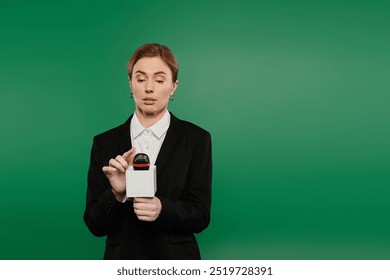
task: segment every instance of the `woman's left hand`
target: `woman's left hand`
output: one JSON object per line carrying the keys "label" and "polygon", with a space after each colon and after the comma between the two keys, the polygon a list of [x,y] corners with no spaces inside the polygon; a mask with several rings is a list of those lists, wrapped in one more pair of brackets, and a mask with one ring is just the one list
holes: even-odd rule
{"label": "woman's left hand", "polygon": [[146,221],[151,221],[149,222],[155,221],[158,217],[161,211],[162,207],[160,199],[156,197],[151,197],[153,198],[134,198],[133,205],[134,211],[137,216],[139,220]]}

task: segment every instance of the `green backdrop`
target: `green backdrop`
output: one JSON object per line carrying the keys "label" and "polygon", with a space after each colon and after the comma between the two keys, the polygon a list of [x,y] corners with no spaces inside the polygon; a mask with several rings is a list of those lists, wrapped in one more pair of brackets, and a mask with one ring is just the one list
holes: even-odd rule
{"label": "green backdrop", "polygon": [[214,165],[212,219],[209,228],[197,236],[204,259],[390,259],[390,221],[389,217],[390,179],[390,99],[389,95],[390,53],[390,5],[388,1],[144,1],[2,1],[0,5],[0,65],[1,119],[0,172],[0,259],[102,259],[105,238],[96,238],[89,233],[82,219],[85,204],[86,176],[93,136],[122,123],[135,110],[129,95],[126,71],[127,60],[139,45],[149,42],[157,42],[168,45],[175,52],[180,64],[179,87],[169,109],[179,117],[195,123],[212,132]]}

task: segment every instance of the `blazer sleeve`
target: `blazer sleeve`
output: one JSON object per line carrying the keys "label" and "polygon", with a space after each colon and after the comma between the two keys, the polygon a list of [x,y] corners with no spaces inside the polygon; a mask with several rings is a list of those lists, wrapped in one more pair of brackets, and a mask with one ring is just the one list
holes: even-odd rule
{"label": "blazer sleeve", "polygon": [[111,187],[108,180],[101,169],[104,165],[104,151],[103,146],[100,142],[98,137],[94,137],[90,158],[90,163],[88,173],[88,181],[86,200],[86,209],[84,213],[84,221],[91,232],[96,236],[103,236],[108,234],[111,229],[115,228],[115,224],[119,222],[120,211],[124,206],[123,204],[117,201],[111,190]]}
{"label": "blazer sleeve", "polygon": [[156,222],[161,225],[170,229],[182,231],[199,233],[207,227],[210,221],[211,197],[212,173],[212,152],[211,137],[209,133],[205,131],[202,135],[197,135],[193,154],[188,173],[188,177],[183,198],[179,200],[175,200],[165,197],[159,197],[162,204],[162,210]]}

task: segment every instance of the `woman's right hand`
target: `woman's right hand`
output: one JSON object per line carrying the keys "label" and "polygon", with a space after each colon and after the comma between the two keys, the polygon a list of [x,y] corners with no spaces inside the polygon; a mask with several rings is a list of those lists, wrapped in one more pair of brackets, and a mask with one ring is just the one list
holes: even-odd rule
{"label": "woman's right hand", "polygon": [[104,173],[109,180],[114,194],[117,200],[121,201],[125,198],[126,194],[126,182],[125,173],[128,167],[132,165],[135,154],[135,148],[133,147],[128,151],[121,155],[116,156],[115,159],[110,159],[108,166],[104,166],[102,169]]}

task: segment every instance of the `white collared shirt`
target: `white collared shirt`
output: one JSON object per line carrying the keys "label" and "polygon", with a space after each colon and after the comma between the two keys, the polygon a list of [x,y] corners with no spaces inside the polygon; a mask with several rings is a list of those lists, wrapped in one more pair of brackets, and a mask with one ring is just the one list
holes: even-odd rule
{"label": "white collared shirt", "polygon": [[130,127],[130,131],[132,146],[136,148],[136,153],[144,153],[148,155],[151,165],[155,165],[156,160],[170,124],[170,115],[167,109],[163,117],[155,124],[148,128],[144,128],[139,121],[137,117],[136,113],[134,113],[131,121]]}

